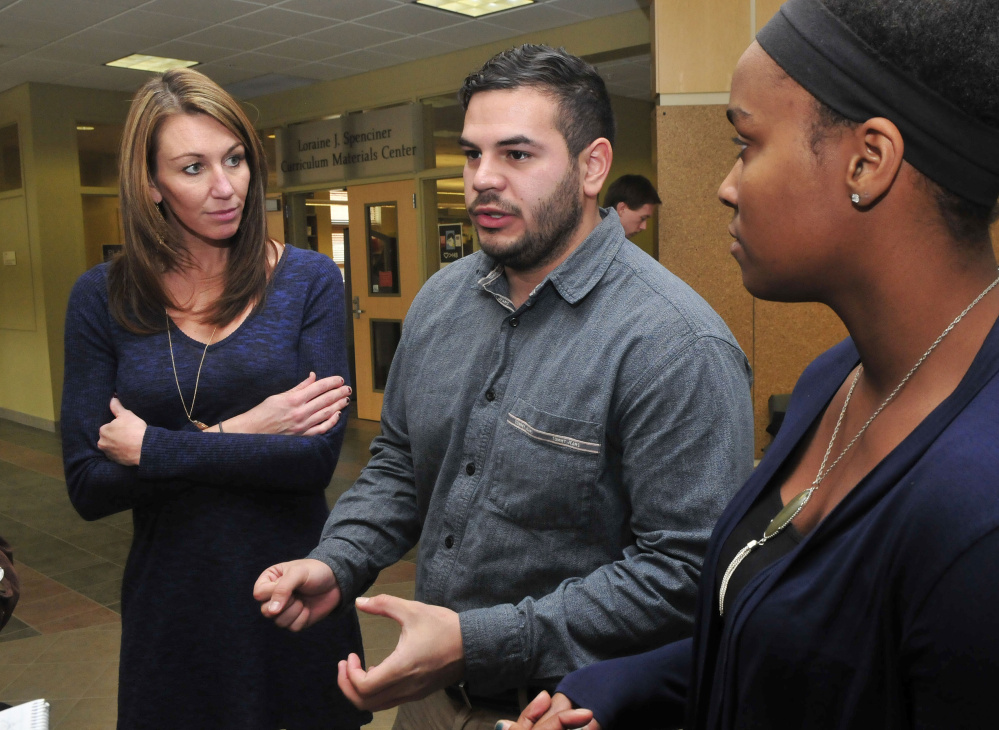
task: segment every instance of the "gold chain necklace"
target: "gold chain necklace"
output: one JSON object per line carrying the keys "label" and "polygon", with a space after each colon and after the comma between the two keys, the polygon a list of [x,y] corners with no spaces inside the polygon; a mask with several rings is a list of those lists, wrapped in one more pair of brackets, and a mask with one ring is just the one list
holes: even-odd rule
{"label": "gold chain necklace", "polygon": [[209,426],[203,422],[193,418],[193,412],[199,384],[201,371],[207,351],[218,329],[218,324],[213,330],[208,342],[205,347],[198,369],[195,386],[190,409],[187,406],[179,384],[172,345],[172,339],[170,331],[170,319],[167,311],[166,316],[168,340],[173,372],[179,395],[186,415],[189,421],[202,431],[206,430]]}
{"label": "gold chain necklace", "polygon": [[875,419],[895,397],[916,371],[949,333],[999,282],[998,277],[968,305],[942,332],[893,390],[878,407],[853,438],[842,450],[832,464],[826,467],[830,455],[852,396],[863,371],[863,364],[857,368],[816,476],[811,485],[789,501],[770,522],[760,540],[752,540],[735,555],[724,573],[719,593],[719,615],[724,616],[724,599],[730,579],[743,560],[753,551],[784,530],[802,510],[825,478],[860,438]]}

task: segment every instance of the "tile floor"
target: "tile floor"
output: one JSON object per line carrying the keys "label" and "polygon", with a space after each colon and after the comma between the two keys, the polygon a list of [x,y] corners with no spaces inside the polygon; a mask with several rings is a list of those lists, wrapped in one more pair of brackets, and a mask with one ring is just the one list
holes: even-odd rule
{"label": "tile floor", "polygon": [[[50,726],[59,730],[103,730],[115,727],[118,657],[120,642],[120,592],[122,571],[131,541],[131,516],[126,512],[88,523],[81,519],[69,503],[62,470],[60,441],[54,434],[0,419],[0,532],[12,545],[23,591],[13,619],[0,633],[0,700],[12,705],[44,696],[51,705]],[[368,459],[368,446],[379,425],[351,418],[339,463],[326,494],[331,505],[354,481]],[[361,616],[361,626],[368,663],[376,664],[391,652],[399,638],[397,625],[385,619]],[[369,594],[386,593],[413,598],[415,572],[414,552],[382,572]],[[376,714],[370,729],[390,729],[395,710]]]}

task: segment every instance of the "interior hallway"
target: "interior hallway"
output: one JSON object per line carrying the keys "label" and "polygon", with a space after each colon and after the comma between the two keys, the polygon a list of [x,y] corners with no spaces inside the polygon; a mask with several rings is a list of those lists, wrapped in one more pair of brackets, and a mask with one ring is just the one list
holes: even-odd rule
{"label": "interior hallway", "polygon": [[[11,543],[23,591],[13,619],[0,633],[0,701],[15,704],[42,697],[51,704],[50,727],[62,730],[104,730],[115,727],[118,660],[120,640],[120,582],[131,539],[131,513],[122,513],[89,523],[78,516],[68,500],[62,468],[60,440],[57,435],[0,419],[0,533]],[[377,423],[350,419],[340,459],[326,495],[330,504],[352,484],[368,460],[368,445],[378,430]],[[368,664],[377,664],[395,647],[399,631],[394,621],[360,616]],[[415,551],[382,573],[368,595],[388,593],[407,598],[414,597]],[[391,728],[395,710],[378,713],[369,728]]]}

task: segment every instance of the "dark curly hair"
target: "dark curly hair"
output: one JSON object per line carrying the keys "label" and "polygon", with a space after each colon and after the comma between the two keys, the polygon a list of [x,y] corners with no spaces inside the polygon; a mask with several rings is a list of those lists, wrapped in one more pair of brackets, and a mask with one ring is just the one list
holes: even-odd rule
{"label": "dark curly hair", "polygon": [[484,64],[480,69],[468,74],[457,96],[465,111],[472,96],[481,91],[516,89],[522,87],[531,87],[550,95],[558,102],[556,126],[566,142],[571,156],[575,157],[596,138],[604,137],[614,144],[615,124],[609,96],[604,82],[593,66],[561,48],[557,49],[542,45],[525,44],[499,53]]}
{"label": "dark curly hair", "polygon": [[[994,127],[999,127],[999,11],[994,0],[855,0],[820,0],[828,9],[882,56],[887,63],[906,71],[972,116]],[[988,227],[999,215],[999,208],[973,203],[947,190],[932,180],[925,178],[950,232],[961,241],[981,240],[988,235]],[[820,101],[814,143],[837,127],[852,127],[856,125]]]}

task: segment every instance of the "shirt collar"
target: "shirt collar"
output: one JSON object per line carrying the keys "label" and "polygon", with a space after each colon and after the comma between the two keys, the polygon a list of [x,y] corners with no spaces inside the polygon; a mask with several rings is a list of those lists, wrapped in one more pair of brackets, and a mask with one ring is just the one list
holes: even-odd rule
{"label": "shirt collar", "polygon": [[[626,239],[617,212],[612,209],[598,209],[603,220],[570,255],[534,289],[527,301],[532,301],[549,281],[562,298],[572,306],[584,298],[599,282]],[[478,268],[476,287],[489,292],[503,306],[510,311],[515,311],[509,296],[504,267],[483,253],[483,262]]]}

